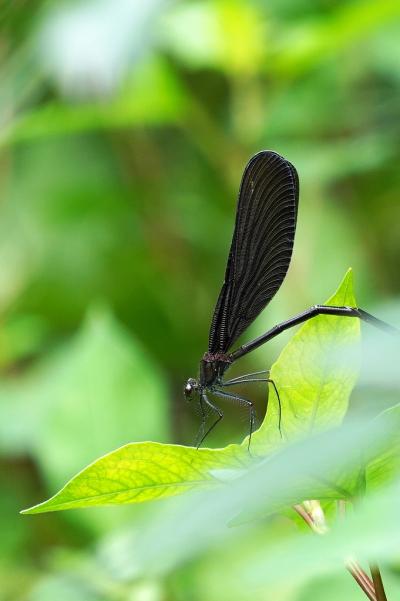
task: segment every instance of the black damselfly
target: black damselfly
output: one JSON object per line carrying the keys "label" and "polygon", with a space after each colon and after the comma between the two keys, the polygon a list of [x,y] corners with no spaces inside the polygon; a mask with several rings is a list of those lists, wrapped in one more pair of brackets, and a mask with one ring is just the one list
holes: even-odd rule
{"label": "black damselfly", "polygon": [[[316,305],[272,328],[261,336],[231,352],[231,347],[271,300],[279,289],[285,277],[290,263],[295,235],[299,195],[299,182],[297,172],[293,165],[277,153],[270,151],[261,151],[251,158],[244,171],[239,192],[235,226],[224,279],[214,312],[210,328],[208,350],[201,359],[198,379],[189,378],[183,390],[187,399],[198,398],[202,417],[202,421],[196,443],[199,447],[205,438],[223,417],[223,411],[210,399],[209,394],[227,400],[231,399],[248,408],[250,420],[249,445],[255,422],[255,413],[252,401],[224,389],[248,382],[271,382],[278,399],[279,409],[279,425],[281,417],[281,405],[278,391],[267,370],[224,380],[223,375],[234,362],[284,331],[321,314],[348,317],[356,317],[390,333],[400,333],[396,329],[359,308],[353,307]],[[217,418],[206,431],[206,417],[211,410]]]}

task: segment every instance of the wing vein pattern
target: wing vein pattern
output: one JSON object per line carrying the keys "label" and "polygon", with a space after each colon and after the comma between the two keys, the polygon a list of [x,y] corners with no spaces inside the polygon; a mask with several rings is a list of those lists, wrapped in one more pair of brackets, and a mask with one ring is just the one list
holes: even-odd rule
{"label": "wing vein pattern", "polygon": [[269,151],[261,151],[251,158],[244,171],[240,187],[235,226],[225,274],[225,279],[214,312],[209,335],[209,353],[227,353],[233,344],[265,307],[280,288],[289,267],[293,247],[298,207],[299,189],[297,172],[292,164],[275,152]]}

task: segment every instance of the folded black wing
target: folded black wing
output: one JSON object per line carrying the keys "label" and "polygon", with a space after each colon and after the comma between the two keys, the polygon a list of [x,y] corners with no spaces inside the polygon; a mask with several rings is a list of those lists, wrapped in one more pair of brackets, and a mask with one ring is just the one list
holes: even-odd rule
{"label": "folded black wing", "polygon": [[276,153],[269,151],[261,151],[250,160],[244,171],[239,193],[235,227],[227,264],[224,282],[215,308],[209,335],[209,353],[227,353],[230,347],[258,315],[273,297],[281,285],[290,264],[294,240],[297,215],[299,188],[297,172],[292,164]]}

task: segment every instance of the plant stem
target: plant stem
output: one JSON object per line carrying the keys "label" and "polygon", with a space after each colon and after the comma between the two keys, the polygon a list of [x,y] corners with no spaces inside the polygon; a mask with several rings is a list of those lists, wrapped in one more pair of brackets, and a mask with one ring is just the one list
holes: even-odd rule
{"label": "plant stem", "polygon": [[[387,601],[387,599],[383,586],[382,580],[378,566],[374,564],[370,566],[372,578],[372,580],[355,560],[351,559],[346,561],[346,568],[363,591],[370,601]],[[313,531],[319,534],[323,534],[324,532],[315,522],[311,513],[307,511],[303,504],[297,504],[292,507],[308,525]],[[339,511],[342,517],[345,512],[345,506],[343,503],[339,505]]]}
{"label": "plant stem", "polygon": [[377,601],[387,601],[387,597],[385,592],[381,575],[379,567],[376,563],[371,563],[370,566],[371,574],[376,594]]}
{"label": "plant stem", "polygon": [[363,591],[371,601],[380,601],[375,592],[374,585],[370,578],[354,560],[348,560],[346,563],[346,568],[352,576]]}
{"label": "plant stem", "polygon": [[310,527],[312,529],[314,529],[314,523],[312,518],[309,514],[304,508],[301,504],[297,504],[293,506],[293,508],[303,519]]}

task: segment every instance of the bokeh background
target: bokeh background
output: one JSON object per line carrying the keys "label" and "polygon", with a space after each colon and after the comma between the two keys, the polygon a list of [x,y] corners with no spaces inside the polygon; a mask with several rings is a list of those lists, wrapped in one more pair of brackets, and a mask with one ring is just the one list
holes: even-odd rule
{"label": "bokeh background", "polygon": [[[233,224],[237,191],[243,167],[252,153],[265,148],[277,150],[296,165],[301,181],[299,221],[293,261],[283,288],[246,335],[247,339],[312,304],[324,301],[335,289],[349,265],[353,267],[359,306],[379,312],[399,294],[400,152],[399,4],[393,1],[221,0],[186,2],[155,0],[97,0],[54,2],[22,1],[0,4],[0,454],[0,601],[108,601],[225,600],[231,555],[245,552],[242,547],[206,551],[160,578],[124,579],[95,559],[98,549],[126,526],[140,523],[148,508],[128,507],[23,517],[17,511],[52,495],[67,479],[95,458],[129,441],[146,440],[192,444],[199,424],[195,409],[182,400],[182,384],[188,376],[196,376],[199,359],[206,348],[210,317],[222,281]],[[301,583],[286,580],[278,590],[260,592],[260,599],[363,599],[353,581],[344,573]],[[246,418],[235,406],[208,441],[212,447],[240,440],[247,433]],[[283,338],[258,351],[240,366],[240,371],[271,366],[284,342]],[[265,391],[257,391],[260,419],[265,407]],[[399,568],[393,565],[388,578],[400,583]],[[273,533],[278,539],[288,525],[277,523]],[[229,600],[242,599],[229,589]]]}

